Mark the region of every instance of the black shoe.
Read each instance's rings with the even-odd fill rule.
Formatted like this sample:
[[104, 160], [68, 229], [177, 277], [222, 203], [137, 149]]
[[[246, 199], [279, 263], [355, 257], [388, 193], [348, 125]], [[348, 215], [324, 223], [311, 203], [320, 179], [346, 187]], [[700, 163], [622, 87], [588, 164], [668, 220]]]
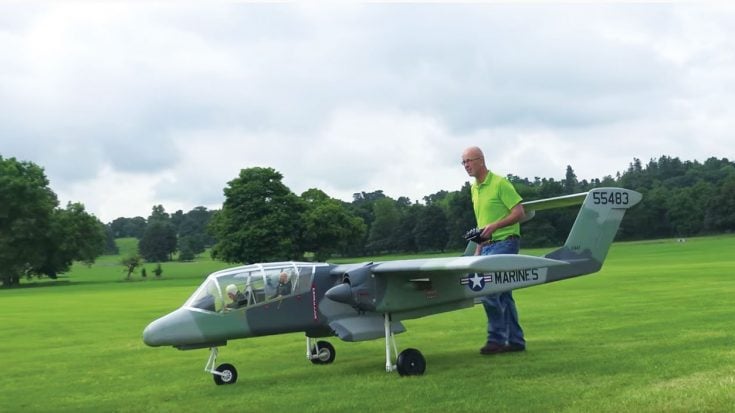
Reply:
[[525, 345], [517, 344], [510, 344], [507, 346], [505, 346], [505, 352], [521, 352], [525, 351]]
[[506, 351], [506, 346], [493, 342], [487, 342], [485, 346], [480, 349], [480, 353], [484, 355], [490, 355], [502, 353]]

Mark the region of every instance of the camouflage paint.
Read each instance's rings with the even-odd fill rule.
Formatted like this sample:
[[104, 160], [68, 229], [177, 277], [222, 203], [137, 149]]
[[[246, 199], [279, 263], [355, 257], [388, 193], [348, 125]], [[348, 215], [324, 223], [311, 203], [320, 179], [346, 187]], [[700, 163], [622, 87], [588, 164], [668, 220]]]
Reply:
[[[341, 265], [296, 262], [257, 264], [220, 271], [211, 275], [183, 307], [151, 323], [143, 333], [145, 343], [152, 346], [170, 345], [182, 349], [212, 347], [226, 344], [226, 340], [302, 331], [309, 337], [337, 336], [346, 341], [358, 341], [384, 337], [383, 314], [391, 314], [391, 330], [395, 333], [406, 331], [399, 321], [473, 306], [476, 297], [531, 286], [597, 272], [602, 265], [626, 210], [641, 201], [641, 194], [623, 188], [597, 188], [590, 192], [524, 203], [527, 221], [539, 210], [583, 203], [579, 213], [563, 247], [542, 257], [514, 255], [469, 256]], [[229, 311], [213, 306], [211, 311], [193, 306], [194, 297], [208, 288], [207, 282], [231, 276], [239, 271], [262, 271], [283, 267], [311, 270], [308, 287], [287, 296]]]

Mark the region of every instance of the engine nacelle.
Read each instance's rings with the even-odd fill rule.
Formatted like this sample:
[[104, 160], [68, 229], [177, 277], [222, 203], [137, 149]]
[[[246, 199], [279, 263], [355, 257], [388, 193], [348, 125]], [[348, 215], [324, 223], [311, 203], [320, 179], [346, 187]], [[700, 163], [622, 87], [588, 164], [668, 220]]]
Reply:
[[325, 293], [326, 297], [334, 301], [350, 305], [360, 310], [367, 311], [375, 311], [375, 281], [374, 276], [370, 270], [371, 266], [364, 266], [343, 274], [342, 283], [331, 288]]

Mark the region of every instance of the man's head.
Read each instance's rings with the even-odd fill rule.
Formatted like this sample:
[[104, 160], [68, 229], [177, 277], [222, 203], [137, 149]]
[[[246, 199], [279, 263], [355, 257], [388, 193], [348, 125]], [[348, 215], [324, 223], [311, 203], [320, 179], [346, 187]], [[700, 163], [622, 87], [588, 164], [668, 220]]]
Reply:
[[236, 296], [238, 291], [237, 286], [233, 284], [229, 284], [226, 288], [226, 292], [228, 296], [232, 299], [234, 299]]
[[282, 284], [286, 284], [288, 280], [288, 274], [285, 272], [281, 272], [279, 278], [279, 282]]
[[467, 173], [478, 180], [483, 180], [488, 171], [486, 166], [483, 152], [479, 147], [473, 146], [464, 150], [462, 154], [462, 164]]

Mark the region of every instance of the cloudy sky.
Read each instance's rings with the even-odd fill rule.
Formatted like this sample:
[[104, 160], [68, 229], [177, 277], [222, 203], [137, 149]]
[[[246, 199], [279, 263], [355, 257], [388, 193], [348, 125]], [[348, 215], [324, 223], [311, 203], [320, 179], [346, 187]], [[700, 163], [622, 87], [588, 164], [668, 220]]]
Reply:
[[258, 4], [234, 2], [0, 2], [0, 155], [41, 164], [61, 202], [80, 201], [105, 223], [117, 217], [148, 216], [153, 205], [161, 204], [170, 212], [201, 206], [221, 208], [224, 187], [245, 167], [270, 166], [284, 174], [284, 183], [297, 195], [313, 186], [348, 202], [354, 192], [382, 190], [391, 197], [408, 196], [414, 201], [440, 190], [457, 190], [468, 178], [459, 164], [461, 149], [474, 144], [484, 149], [489, 167], [496, 173], [561, 179], [570, 164], [580, 179], [601, 178], [625, 170], [634, 157], [645, 161], [664, 155], [702, 161], [709, 157], [735, 159], [735, 8], [724, 3], [682, 4], [620, 2], [603, 4], [579, 2], [551, 5], [545, 3], [383, 4], [316, 5], [312, 4]]

